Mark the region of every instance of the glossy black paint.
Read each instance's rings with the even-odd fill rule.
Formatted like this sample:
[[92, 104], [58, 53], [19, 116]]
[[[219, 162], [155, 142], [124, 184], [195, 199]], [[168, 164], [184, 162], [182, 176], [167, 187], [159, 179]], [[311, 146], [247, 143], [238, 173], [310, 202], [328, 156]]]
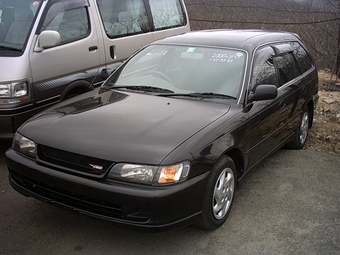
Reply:
[[176, 157], [178, 162], [187, 159], [192, 160], [190, 153], [181, 154], [180, 158], [169, 155], [174, 149], [182, 144], [201, 129], [227, 113], [230, 107], [228, 104], [214, 104], [194, 100], [180, 100], [173, 98], [159, 97], [135, 93], [111, 91], [107, 91], [100, 94], [95, 90], [74, 99], [74, 103], [67, 102], [58, 105], [39, 115], [20, 129], [22, 133], [29, 133], [31, 138], [39, 144], [43, 144], [69, 151], [118, 162], [135, 162], [155, 165], [173, 163]]
[[[276, 90], [273, 86], [259, 87], [258, 91], [251, 90], [249, 86], [253, 68], [254, 54], [257, 48], [265, 44], [294, 41], [301, 42], [297, 36], [288, 32], [248, 31], [211, 31], [195, 32], [163, 39], [154, 44], [177, 44], [235, 48], [246, 50], [248, 54], [247, 69], [238, 99], [202, 99], [167, 97], [160, 97], [144, 93], [98, 89], [61, 103], [37, 115], [20, 128], [18, 132], [39, 144], [45, 145], [65, 151], [112, 161], [154, 165], [170, 165], [187, 160], [191, 162], [191, 168], [188, 180], [177, 184], [159, 187], [113, 181], [109, 181], [103, 176], [96, 178], [72, 172], [54, 165], [49, 165], [39, 160], [35, 161], [23, 156], [11, 149], [6, 154], [11, 186], [23, 194], [94, 216], [110, 220], [120, 224], [148, 229], [167, 229], [193, 223], [200, 216], [207, 180], [212, 166], [223, 155], [229, 155], [236, 164], [238, 179], [264, 158], [293, 139], [301, 118], [302, 111], [307, 108], [312, 114], [317, 100], [317, 75], [315, 65], [311, 70]], [[111, 209], [95, 209], [104, 206]]]

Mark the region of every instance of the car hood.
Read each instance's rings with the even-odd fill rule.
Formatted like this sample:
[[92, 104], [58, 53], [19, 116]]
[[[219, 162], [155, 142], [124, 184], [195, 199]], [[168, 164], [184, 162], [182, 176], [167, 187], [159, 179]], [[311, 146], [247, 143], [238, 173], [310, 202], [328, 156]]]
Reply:
[[118, 162], [158, 164], [172, 151], [192, 136], [229, 111], [230, 105], [209, 102], [202, 100], [192, 100], [135, 93], [123, 93], [115, 91], [109, 91], [102, 93], [91, 92], [59, 104], [33, 118], [20, 128], [19, 132], [37, 143], [67, 151]]

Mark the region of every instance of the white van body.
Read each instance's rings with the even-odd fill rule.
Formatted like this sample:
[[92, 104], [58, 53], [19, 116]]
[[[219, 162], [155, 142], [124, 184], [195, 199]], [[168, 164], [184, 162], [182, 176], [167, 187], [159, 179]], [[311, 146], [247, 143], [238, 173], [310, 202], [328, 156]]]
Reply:
[[186, 32], [190, 30], [188, 16], [183, 0], [0, 0], [0, 138], [11, 138], [18, 127], [32, 115], [53, 104], [78, 94], [88, 91], [101, 84], [102, 80], [107, 76], [138, 49], [153, 41], [167, 36]]

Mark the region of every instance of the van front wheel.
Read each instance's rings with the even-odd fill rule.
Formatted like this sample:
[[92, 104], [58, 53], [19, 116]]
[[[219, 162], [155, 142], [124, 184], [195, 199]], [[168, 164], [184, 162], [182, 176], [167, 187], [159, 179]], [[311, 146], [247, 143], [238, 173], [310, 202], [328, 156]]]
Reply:
[[71, 98], [89, 91], [93, 89], [93, 88], [89, 82], [80, 80], [78, 81], [73, 82], [69, 85], [68, 85], [61, 96], [61, 101]]

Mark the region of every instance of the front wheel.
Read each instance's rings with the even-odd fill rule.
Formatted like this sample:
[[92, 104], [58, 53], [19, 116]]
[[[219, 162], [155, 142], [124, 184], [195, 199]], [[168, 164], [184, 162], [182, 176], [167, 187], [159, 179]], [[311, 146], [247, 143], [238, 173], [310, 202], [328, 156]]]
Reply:
[[305, 109], [302, 115], [302, 116], [299, 127], [297, 129], [295, 133], [295, 139], [291, 142], [287, 144], [287, 147], [290, 149], [302, 149], [305, 145], [307, 140], [309, 128], [309, 114], [308, 109]]
[[202, 208], [202, 213], [201, 217], [197, 223], [199, 227], [210, 230], [216, 229], [222, 225], [226, 220], [230, 211], [233, 201], [236, 184], [236, 168], [234, 163], [232, 159], [228, 156], [224, 156], [218, 161], [211, 172], [208, 182], [205, 197]]

